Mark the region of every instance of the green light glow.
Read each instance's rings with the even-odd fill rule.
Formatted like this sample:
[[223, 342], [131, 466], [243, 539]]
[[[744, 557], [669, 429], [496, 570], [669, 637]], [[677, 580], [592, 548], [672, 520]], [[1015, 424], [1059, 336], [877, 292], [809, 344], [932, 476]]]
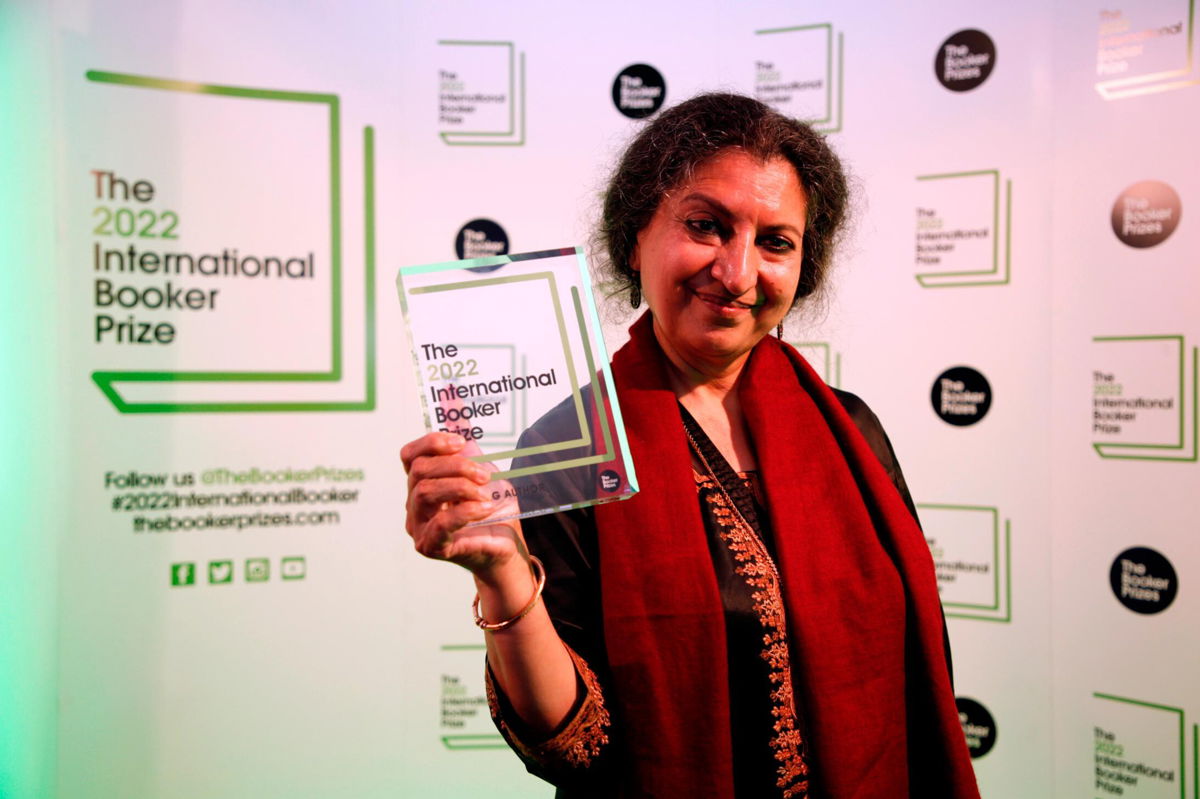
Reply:
[[58, 398], [57, 328], [54, 323], [56, 268], [54, 257], [52, 126], [52, 38], [48, 4], [25, 0], [0, 3], [0, 175], [0, 264], [0, 374], [5, 375], [0, 410], [0, 570], [0, 754], [0, 796], [17, 799], [55, 795], [57, 650], [56, 637], [57, 543], [65, 515], [64, 484], [54, 472], [62, 462], [62, 430], [66, 418]]

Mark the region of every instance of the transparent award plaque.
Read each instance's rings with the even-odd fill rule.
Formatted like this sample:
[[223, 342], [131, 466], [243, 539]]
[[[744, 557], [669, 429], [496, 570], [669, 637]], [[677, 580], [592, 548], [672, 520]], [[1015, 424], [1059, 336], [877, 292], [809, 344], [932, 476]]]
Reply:
[[627, 498], [638, 491], [582, 249], [572, 248], [400, 268], [397, 284], [411, 342], [427, 429], [459, 433], [467, 439], [469, 457], [493, 469], [489, 488], [499, 509], [485, 521], [531, 516]]

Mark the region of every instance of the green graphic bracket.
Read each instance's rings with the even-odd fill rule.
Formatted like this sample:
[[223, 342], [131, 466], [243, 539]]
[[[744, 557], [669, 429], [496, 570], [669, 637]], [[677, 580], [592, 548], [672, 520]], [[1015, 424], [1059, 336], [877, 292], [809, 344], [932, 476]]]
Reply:
[[445, 735], [441, 736], [442, 743], [447, 750], [471, 750], [494, 749], [506, 749], [509, 747], [500, 734], [459, 734], [455, 735]]
[[956, 618], [1008, 623], [1012, 620], [1011, 537], [1011, 520], [1005, 520], [1003, 567], [1004, 575], [1003, 598], [1003, 611], [1002, 615], [986, 615], [987, 611], [999, 614], [1001, 610], [1000, 558], [999, 514], [997, 507], [966, 505], [927, 503], [917, 503], [916, 508], [922, 509], [959, 511], [988, 513], [991, 517], [993, 545], [993, 602], [988, 605], [967, 603], [943, 602], [943, 609], [956, 609], [961, 612], [945, 612], [946, 618]]
[[837, 33], [836, 57], [837, 61], [837, 103], [835, 112], [833, 100], [834, 47], [833, 42], [833, 29], [831, 23], [820, 23], [807, 25], [755, 30], [755, 35], [766, 35], [820, 29], [826, 30], [826, 74], [825, 78], [826, 92], [825, 115], [821, 118], [801, 119], [821, 133], [832, 133], [841, 132], [843, 125], [844, 75], [844, 33]]
[[[478, 462], [540, 454], [591, 445], [591, 438], [585, 415], [584, 405], [559, 298], [554, 274], [548, 271], [523, 275], [495, 277], [417, 287], [408, 290], [411, 295], [437, 293], [540, 280], [547, 281], [551, 304], [554, 309], [561, 344], [569, 378], [580, 434], [578, 438], [540, 446], [479, 454], [471, 457]], [[429, 430], [434, 430], [434, 424], [426, 401], [426, 422]], [[509, 477], [511, 472], [497, 472], [495, 477]], [[426, 390], [433, 387], [425, 385]], [[425, 391], [422, 396], [424, 402]]]
[[1186, 45], [1187, 49], [1186, 64], [1183, 68], [1099, 82], [1094, 85], [1099, 94], [1108, 101], [1165, 92], [1200, 84], [1200, 78], [1189, 78], [1193, 70], [1195, 0], [1188, 0], [1188, 15]]
[[1178, 716], [1179, 764], [1178, 777], [1180, 799], [1186, 799], [1186, 726], [1185, 713], [1182, 708], [1097, 692], [1093, 692], [1093, 698], [1117, 702], [1144, 708], [1172, 713]]
[[934, 288], [1006, 285], [1011, 282], [1011, 229], [1012, 207], [1012, 180], [1006, 180], [1005, 217], [1005, 246], [1003, 274], [1000, 270], [999, 241], [1000, 172], [995, 169], [919, 176], [915, 179], [923, 181], [991, 175], [993, 179], [993, 260], [991, 270], [916, 273], [916, 279], [923, 288]]
[[[441, 736], [442, 745], [448, 750], [463, 750], [498, 749], [509, 748], [500, 734], [451, 734]], [[440, 647], [442, 652], [467, 651], [486, 652], [486, 646], [482, 644], [447, 644]]]
[[[525, 145], [526, 120], [525, 99], [526, 95], [525, 64], [525, 53], [519, 53], [520, 96], [515, 94], [516, 70], [513, 63], [517, 58], [513, 42], [495, 41], [450, 40], [438, 40], [440, 46], [487, 46], [506, 47], [508, 51], [509, 107], [509, 122], [507, 131], [440, 131], [439, 136], [448, 146], [521, 146]], [[519, 103], [520, 123], [520, 131], [515, 140], [504, 141], [499, 138], [513, 136], [516, 128], [516, 107]]]
[[832, 352], [830, 343], [821, 341], [803, 341], [801, 342], [790, 342], [794, 348], [814, 348], [822, 351], [823, 369], [822, 377], [828, 385], [837, 388], [841, 388], [841, 376], [842, 354]]
[[1194, 799], [1200, 799], [1200, 725], [1193, 724], [1193, 789]]
[[[403, 268], [398, 272], [397, 285], [404, 314], [408, 317], [407, 294], [417, 294], [537, 279], [548, 280], [572, 387], [572, 393], [582, 437], [574, 440], [472, 456], [473, 460], [484, 463], [494, 459], [540, 454], [591, 445], [592, 441], [583, 411], [582, 394], [579, 388], [553, 273], [545, 272], [521, 276], [501, 277], [404, 289], [403, 276], [461, 269], [466, 265], [473, 267], [497, 266], [521, 260], [530, 260], [552, 254], [564, 255], [574, 252], [583, 270], [582, 253], [577, 249], [492, 257]], [[583, 305], [578, 287], [571, 288], [573, 304], [589, 376], [592, 381], [592, 409], [600, 424], [604, 448], [593, 455], [494, 472], [491, 479], [508, 479], [535, 474], [549, 473], [582, 466], [612, 462], [619, 457], [614, 449], [612, 430], [600, 398], [601, 375], [592, 348], [586, 325]], [[427, 429], [432, 430], [433, 425], [426, 395], [427, 387], [414, 349], [413, 355], [422, 389], [421, 397], [425, 410]], [[636, 492], [636, 479], [631, 465], [627, 465], [626, 480], [630, 488]], [[570, 504], [566, 509], [596, 504], [594, 500]], [[626, 448], [623, 428], [618, 427], [617, 433]], [[619, 411], [614, 407], [615, 422], [620, 425]], [[593, 323], [599, 326], [593, 312]]]
[[1093, 342], [1174, 341], [1179, 345], [1178, 371], [1179, 403], [1178, 442], [1173, 444], [1122, 443], [1116, 442], [1093, 442], [1092, 446], [1100, 457], [1108, 459], [1185, 462], [1197, 462], [1200, 451], [1200, 406], [1197, 395], [1200, 384], [1198, 377], [1198, 348], [1192, 348], [1192, 391], [1191, 414], [1192, 420], [1191, 455], [1182, 454], [1177, 456], [1140, 454], [1126, 451], [1133, 450], [1185, 451], [1186, 410], [1185, 379], [1186, 346], [1183, 335], [1146, 335], [1142, 336], [1103, 336], [1093, 337]]
[[325, 104], [329, 111], [330, 160], [331, 312], [331, 366], [327, 372], [243, 372], [96, 371], [90, 376], [119, 413], [265, 412], [322, 411], [367, 411], [375, 409], [375, 309], [374, 286], [375, 250], [374, 202], [374, 129], [368, 126], [363, 129], [364, 163], [364, 240], [365, 376], [364, 399], [360, 401], [272, 402], [137, 402], [124, 399], [114, 385], [118, 383], [280, 383], [339, 382], [342, 378], [342, 318], [340, 132], [339, 102], [338, 95], [261, 89], [199, 83], [91, 70], [86, 73], [87, 80], [123, 86], [260, 100]]

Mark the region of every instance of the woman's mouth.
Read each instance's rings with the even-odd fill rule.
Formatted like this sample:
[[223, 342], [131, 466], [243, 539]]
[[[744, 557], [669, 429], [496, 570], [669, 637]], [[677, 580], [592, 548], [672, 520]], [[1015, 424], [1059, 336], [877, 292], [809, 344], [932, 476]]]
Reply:
[[756, 309], [762, 303], [748, 303], [728, 295], [705, 291], [693, 290], [694, 295], [709, 307], [723, 314], [735, 314]]

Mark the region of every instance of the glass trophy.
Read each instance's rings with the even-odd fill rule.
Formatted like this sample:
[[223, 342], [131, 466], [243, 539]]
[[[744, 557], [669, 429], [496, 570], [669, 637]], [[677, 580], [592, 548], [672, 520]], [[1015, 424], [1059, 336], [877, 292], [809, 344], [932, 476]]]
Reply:
[[400, 268], [396, 281], [412, 347], [427, 430], [458, 433], [467, 440], [466, 454], [493, 471], [488, 486], [499, 507], [485, 522], [537, 515], [627, 498], [638, 490], [583, 251], [579, 247]]

